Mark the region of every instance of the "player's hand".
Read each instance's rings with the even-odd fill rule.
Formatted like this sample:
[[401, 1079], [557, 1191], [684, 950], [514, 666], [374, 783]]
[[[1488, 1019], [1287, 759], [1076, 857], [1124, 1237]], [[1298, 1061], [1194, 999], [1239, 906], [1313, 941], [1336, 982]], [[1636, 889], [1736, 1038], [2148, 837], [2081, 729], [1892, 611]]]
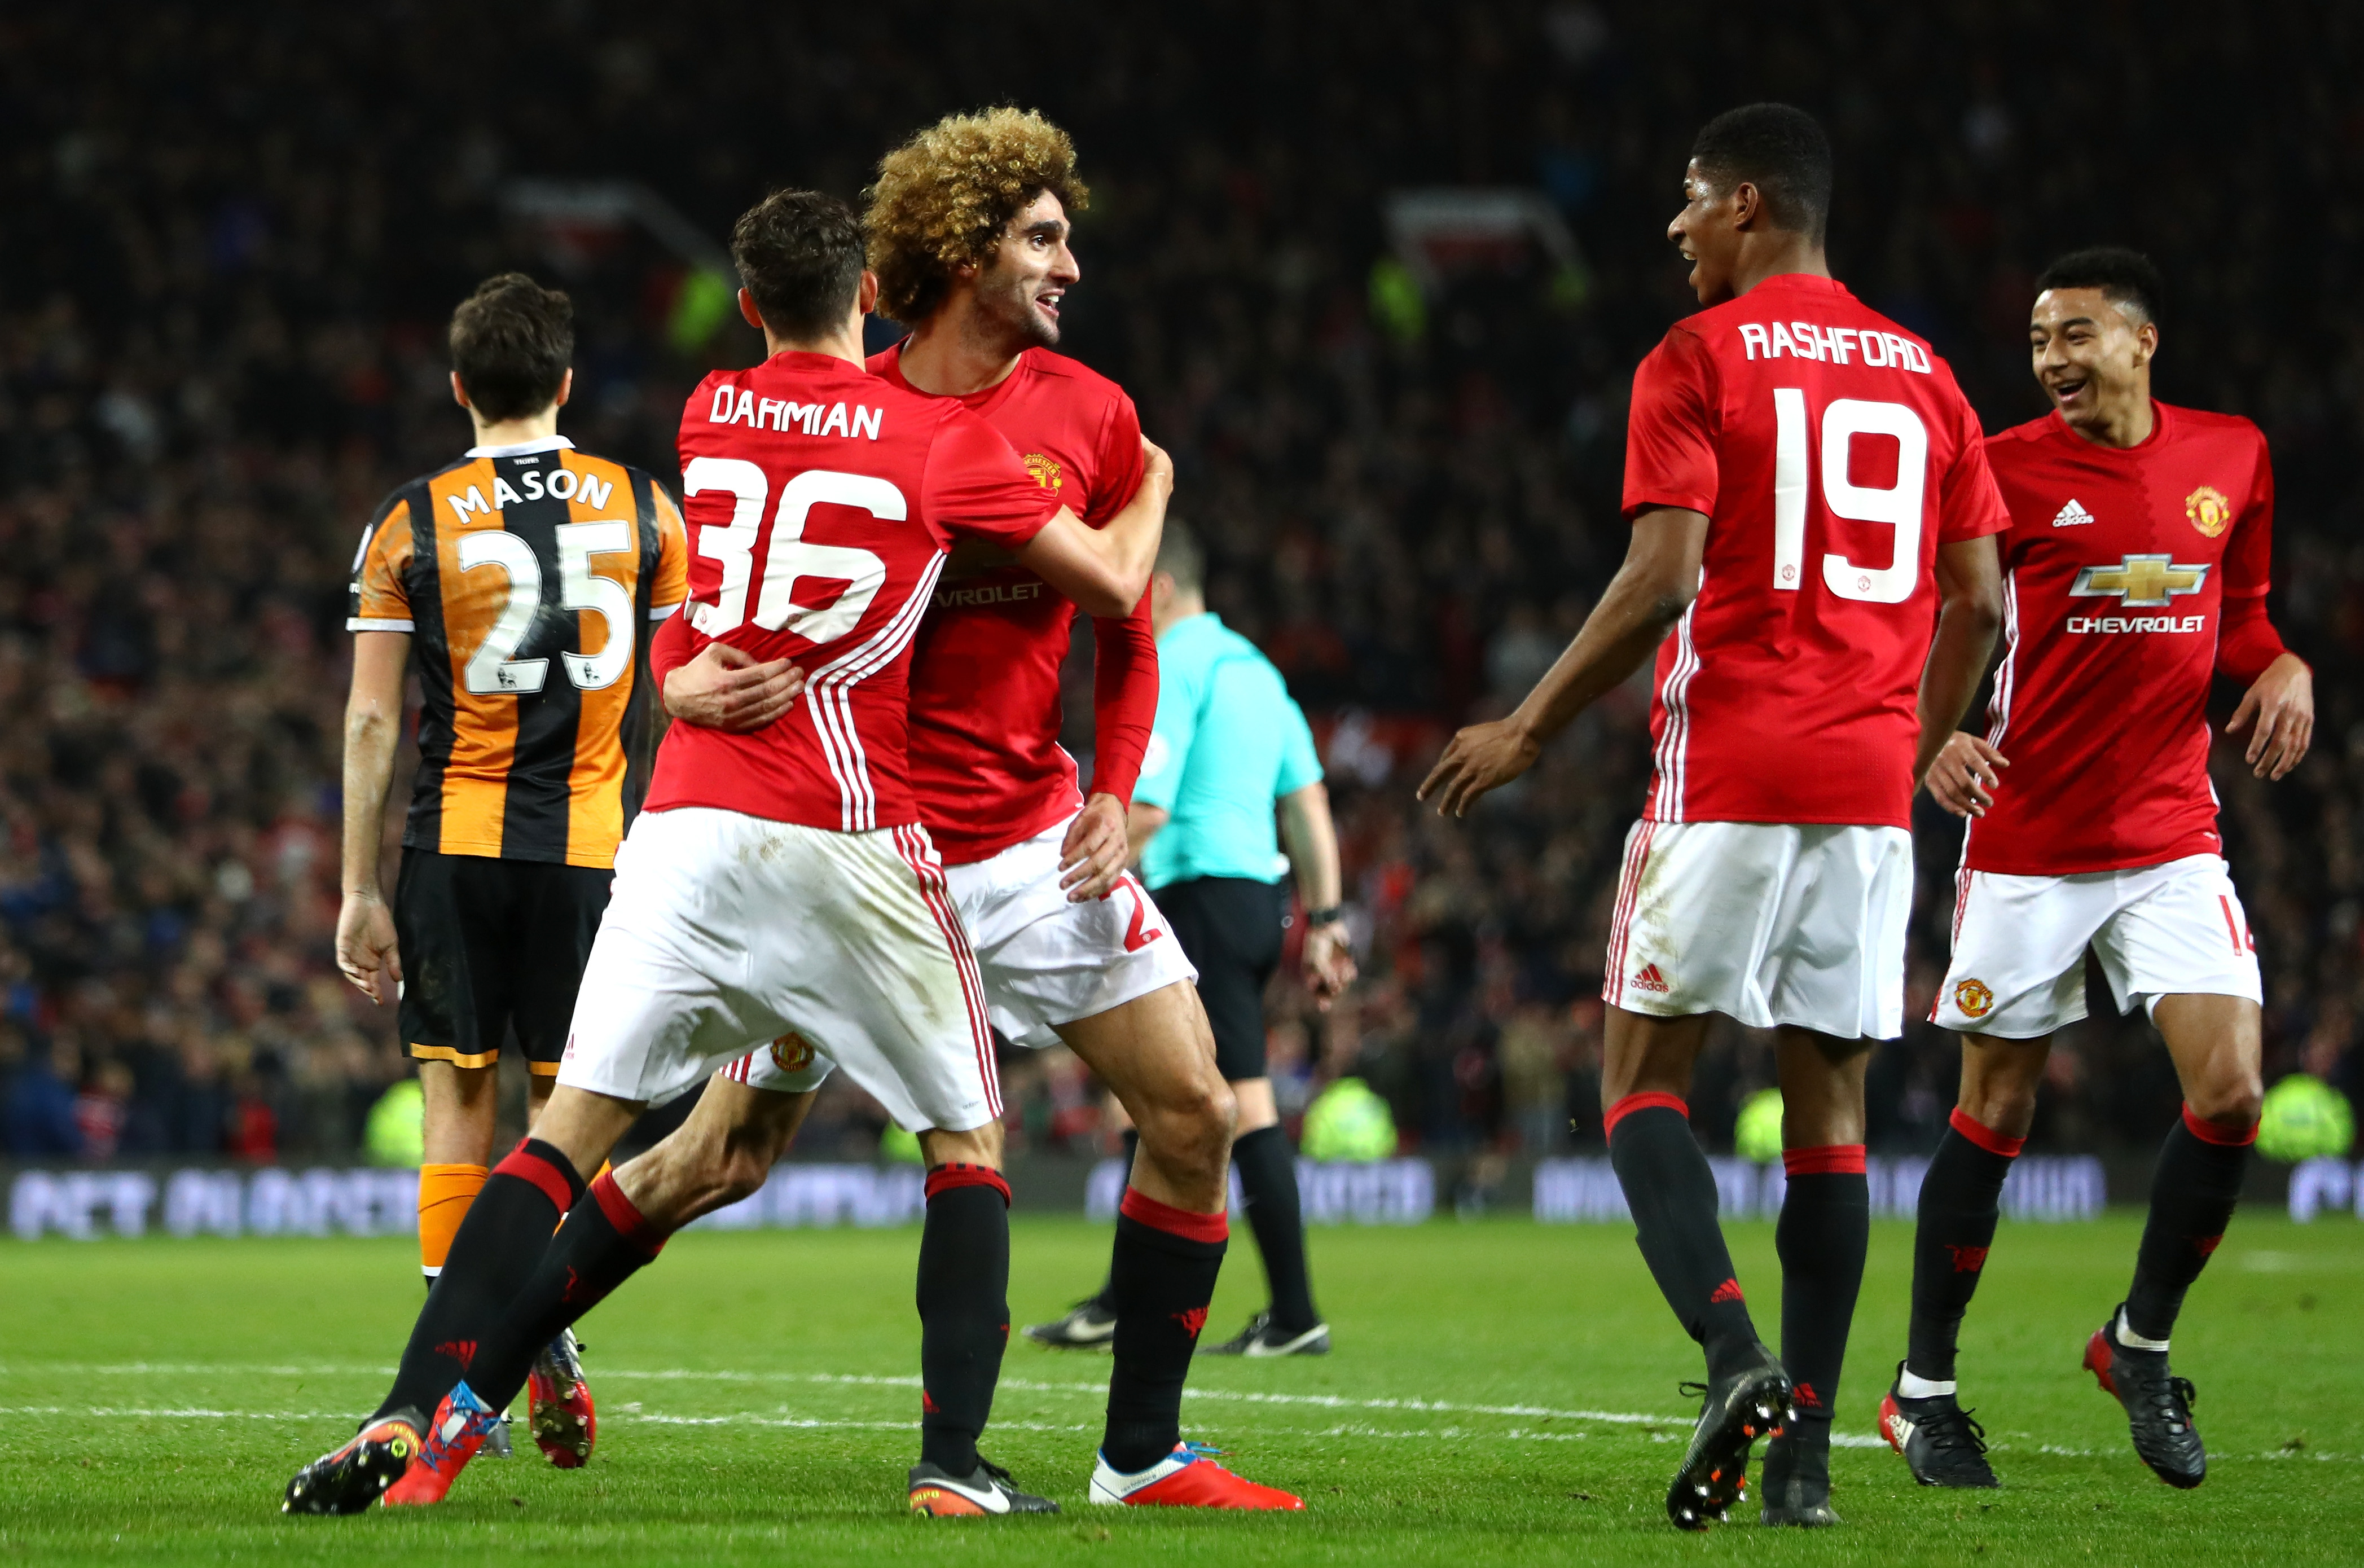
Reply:
[[1531, 768], [1540, 753], [1540, 745], [1529, 730], [1513, 717], [1469, 726], [1455, 733], [1415, 796], [1424, 802], [1435, 797], [1439, 816], [1463, 817], [1481, 795], [1516, 779]]
[[1950, 736], [1921, 780], [1936, 804], [1957, 817], [1980, 817], [1994, 803], [1992, 791], [1999, 785], [1999, 770], [2010, 766], [2008, 760], [1984, 739], [1958, 729]]
[[715, 640], [667, 676], [663, 695], [666, 711], [677, 720], [736, 734], [760, 729], [787, 713], [806, 685], [806, 673], [786, 658], [763, 663], [734, 645]]
[[1068, 829], [1061, 849], [1061, 884], [1070, 903], [1081, 904], [1106, 896], [1123, 873], [1129, 851], [1124, 806], [1112, 795], [1102, 793], [1091, 795]]
[[366, 893], [347, 893], [342, 900], [336, 934], [336, 958], [340, 972], [375, 1004], [383, 1006], [396, 999], [402, 977], [394, 923], [381, 895], [374, 890]]
[[1143, 484], [1155, 481], [1162, 483], [1170, 495], [1174, 484], [1175, 473], [1171, 456], [1144, 435], [1141, 439], [1143, 459]]
[[1333, 920], [1307, 930], [1302, 954], [1303, 980], [1321, 1011], [1327, 1011], [1335, 998], [1357, 977], [1357, 968], [1352, 953], [1347, 928], [1342, 920]]
[[2246, 694], [2225, 728], [2229, 735], [2250, 734], [2246, 758], [2257, 777], [2277, 781], [2286, 776], [2303, 759], [2311, 744], [2314, 710], [2311, 669], [2294, 654], [2285, 653], [2275, 660]]

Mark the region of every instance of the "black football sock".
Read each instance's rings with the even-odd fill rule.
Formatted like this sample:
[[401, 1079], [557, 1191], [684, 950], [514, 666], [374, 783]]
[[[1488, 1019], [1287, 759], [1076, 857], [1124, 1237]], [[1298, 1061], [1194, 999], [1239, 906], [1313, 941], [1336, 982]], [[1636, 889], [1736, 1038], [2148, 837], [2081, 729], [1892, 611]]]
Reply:
[[1775, 1237], [1783, 1273], [1781, 1362], [1792, 1380], [1803, 1429], [1797, 1437], [1813, 1446], [1827, 1447], [1846, 1343], [1864, 1270], [1869, 1231], [1869, 1195], [1863, 1145], [1848, 1144], [1784, 1151], [1788, 1184]]
[[922, 1329], [922, 1460], [954, 1476], [969, 1476], [978, 1464], [976, 1443], [990, 1413], [1008, 1337], [1009, 1316], [1006, 1299], [1009, 1261], [1009, 1188], [1005, 1178], [988, 1166], [954, 1162], [931, 1169], [926, 1179], [926, 1215], [920, 1253], [917, 1300]]
[[551, 1241], [534, 1273], [512, 1300], [497, 1329], [488, 1336], [475, 1361], [470, 1386], [492, 1409], [505, 1409], [517, 1397], [542, 1348], [657, 1256], [670, 1234], [649, 1224], [620, 1189], [611, 1173], [603, 1173], [590, 1184], [586, 1201], [576, 1202]]
[[1637, 1229], [1637, 1243], [1666, 1299], [1684, 1328], [1705, 1350], [1710, 1377], [1719, 1379], [1751, 1365], [1758, 1340], [1718, 1223], [1718, 1197], [1712, 1172], [1690, 1131], [1685, 1102], [1672, 1095], [1651, 1093], [1627, 1095], [1604, 1116], [1611, 1162]]
[[1321, 1322], [1311, 1300], [1294, 1151], [1279, 1126], [1270, 1126], [1240, 1136], [1233, 1144], [1232, 1156], [1240, 1174], [1245, 1213], [1267, 1274], [1272, 1328], [1291, 1337], [1308, 1331]]
[[479, 1349], [499, 1328], [503, 1316], [544, 1254], [561, 1220], [585, 1189], [582, 1179], [564, 1154], [551, 1145], [528, 1138], [495, 1168], [459, 1229], [441, 1273], [414, 1326], [392, 1389], [375, 1414], [382, 1416], [408, 1407], [429, 1417], [455, 1385], [470, 1376]]
[[1169, 1454], [1180, 1440], [1179, 1416], [1183, 1387], [1226, 1249], [1229, 1225], [1225, 1214], [1201, 1215], [1165, 1205], [1128, 1187], [1119, 1214], [1111, 1277], [1116, 1322], [1103, 1455], [1113, 1469], [1129, 1474], [1146, 1469]]
[[[1115, 1286], [1112, 1257], [1110, 1271], [1105, 1279], [1096, 1297], [1104, 1316], [1113, 1316], [1115, 1311]], [[1138, 1155], [1139, 1135], [1136, 1129], [1128, 1128], [1122, 1135], [1123, 1150], [1123, 1162], [1128, 1182]]]
[[1995, 1132], [1957, 1107], [1925, 1173], [1919, 1192], [1906, 1370], [1915, 1377], [1938, 1384], [1955, 1381], [1958, 1329], [1980, 1279], [1999, 1219], [2001, 1191], [2025, 1140]]
[[2169, 1340], [2185, 1295], [2221, 1240], [2236, 1205], [2257, 1126], [2233, 1129], [2198, 1118], [2187, 1105], [2163, 1146], [2155, 1173], [2149, 1213], [2125, 1307], [2125, 1328], [2137, 1337], [2158, 1341]]

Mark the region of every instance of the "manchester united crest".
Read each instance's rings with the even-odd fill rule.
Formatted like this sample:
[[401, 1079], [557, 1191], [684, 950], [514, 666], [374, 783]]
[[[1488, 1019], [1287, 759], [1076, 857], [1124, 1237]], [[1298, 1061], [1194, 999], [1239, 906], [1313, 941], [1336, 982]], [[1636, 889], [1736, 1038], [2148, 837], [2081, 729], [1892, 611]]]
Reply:
[[1985, 983], [1976, 979], [1966, 979], [1957, 983], [1954, 988], [1953, 998], [1957, 1010], [1969, 1018], [1981, 1018], [1992, 1009], [1994, 999], [1991, 990]]
[[2191, 494], [2186, 500], [2186, 514], [2194, 528], [2203, 535], [2212, 539], [2220, 536], [2230, 526], [2233, 517], [2231, 505], [2224, 494], [2212, 486], [2202, 485]]
[[1022, 459], [1023, 465], [1040, 488], [1055, 491], [1063, 486], [1062, 466], [1055, 461], [1041, 453], [1028, 453]]
[[794, 1073], [802, 1071], [811, 1065], [815, 1053], [814, 1048], [798, 1034], [792, 1032], [777, 1038], [770, 1046], [770, 1053], [777, 1069], [783, 1073]]

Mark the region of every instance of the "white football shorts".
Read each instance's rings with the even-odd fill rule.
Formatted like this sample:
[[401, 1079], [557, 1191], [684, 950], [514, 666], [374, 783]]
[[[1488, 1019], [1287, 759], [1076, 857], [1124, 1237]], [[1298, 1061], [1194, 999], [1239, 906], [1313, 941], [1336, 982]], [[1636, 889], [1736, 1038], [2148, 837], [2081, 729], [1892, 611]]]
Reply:
[[1669, 824], [1643, 819], [1629, 833], [1614, 911], [1603, 990], [1604, 1001], [1632, 1012], [1665, 1018], [1722, 1012], [1752, 1028], [1798, 1027], [1842, 1039], [1891, 1039], [1902, 1033], [1906, 935], [1914, 884], [1910, 835], [1903, 828], [1707, 821]]
[[2260, 970], [2247, 917], [2221, 857], [2202, 853], [2144, 868], [2055, 876], [2013, 875], [1966, 870], [1959, 875], [1951, 965], [1930, 1017], [1947, 1029], [2013, 1039], [2037, 1039], [2088, 1016], [2084, 958], [2089, 946], [2097, 956], [2119, 1009], [2139, 1003], [2149, 1012], [2162, 995], [2224, 995], [2262, 1002]]
[[[1039, 1049], [1060, 1043], [1054, 1027], [1098, 1015], [1177, 982], [1196, 983], [1197, 974], [1145, 888], [1129, 872], [1106, 897], [1072, 904], [1061, 885], [1061, 847], [1073, 817], [980, 862], [944, 868], [943, 876], [976, 952], [993, 1027], [1014, 1044]], [[756, 1052], [729, 1069], [730, 1077], [756, 1087], [789, 1092], [813, 1087], [827, 1074], [830, 1052], [824, 1048], [818, 1060], [804, 1062], [794, 1050]]]
[[931, 842], [920, 826], [842, 833], [704, 807], [641, 814], [618, 855], [613, 893], [586, 965], [557, 1083], [629, 1100], [663, 1103], [766, 1041], [762, 1058], [808, 1088], [827, 1073], [811, 1054], [824, 1051], [907, 1128], [965, 1131], [999, 1118], [1001, 1107], [982, 984]]

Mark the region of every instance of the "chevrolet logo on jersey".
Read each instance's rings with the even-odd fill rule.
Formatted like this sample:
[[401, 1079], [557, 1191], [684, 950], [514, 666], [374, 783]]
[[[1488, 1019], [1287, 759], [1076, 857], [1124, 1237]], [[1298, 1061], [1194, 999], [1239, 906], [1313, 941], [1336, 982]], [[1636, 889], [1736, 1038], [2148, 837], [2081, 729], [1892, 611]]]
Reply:
[[2115, 565], [2081, 567], [2069, 592], [2075, 596], [2119, 596], [2125, 607], [2166, 607], [2175, 595], [2200, 593], [2210, 567], [2205, 563], [2196, 565], [2173, 563], [2169, 554], [2127, 554]]

